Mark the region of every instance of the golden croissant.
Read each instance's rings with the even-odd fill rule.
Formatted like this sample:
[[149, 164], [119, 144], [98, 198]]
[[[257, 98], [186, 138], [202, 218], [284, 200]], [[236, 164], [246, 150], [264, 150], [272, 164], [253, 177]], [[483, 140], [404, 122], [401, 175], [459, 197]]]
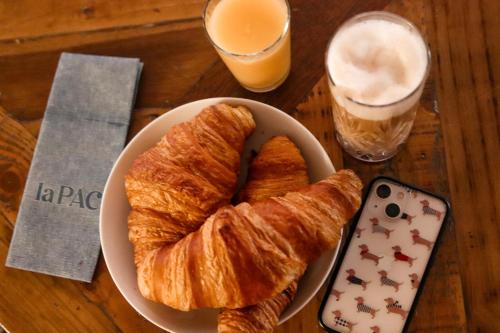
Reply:
[[235, 191], [240, 165], [240, 158], [245, 140], [255, 128], [255, 123], [249, 110], [243, 106], [235, 107], [219, 103], [204, 110], [190, 121], [173, 126], [160, 142], [139, 156], [134, 162], [125, 178], [126, 193], [132, 209], [128, 217], [129, 237], [134, 246], [135, 262], [139, 270], [146, 271], [151, 267], [144, 267], [144, 259], [150, 252], [176, 242], [195, 230], [218, 208], [228, 203]]
[[295, 280], [286, 290], [271, 298], [254, 305], [239, 309], [224, 309], [218, 316], [218, 333], [234, 333], [238, 332], [253, 333], [271, 333], [278, 325], [279, 319], [281, 314], [288, 305], [292, 302], [297, 290], [297, 283]]
[[[302, 188], [309, 184], [309, 180], [306, 163], [299, 150], [287, 136], [276, 136], [264, 143], [256, 157], [252, 161], [249, 168], [248, 181], [240, 192], [239, 200], [251, 203], [274, 196], [282, 196], [288, 192]], [[238, 309], [223, 309], [218, 316], [218, 332], [223, 333], [246, 332], [246, 333], [273, 332], [277, 326], [281, 314], [293, 300], [297, 289], [297, 282], [293, 281], [285, 290], [271, 298], [262, 301], [257, 304]]]
[[239, 195], [239, 201], [251, 203], [274, 196], [280, 196], [286, 194], [287, 192], [299, 189], [309, 184], [309, 179], [307, 173], [307, 167], [305, 161], [296, 145], [286, 136], [275, 136], [262, 145], [260, 152], [257, 154], [250, 164], [247, 182]]
[[342, 170], [319, 182], [281, 197], [273, 197], [253, 204], [241, 203], [235, 207], [227, 206], [220, 208], [198, 229], [171, 246], [162, 246], [149, 251], [138, 269], [138, 280], [141, 293], [149, 299], [161, 302], [176, 309], [185, 310], [208, 307], [215, 308], [240, 308], [258, 303], [281, 292], [302, 275], [309, 263], [337, 244], [342, 227], [360, 206], [362, 183], [351, 170]]

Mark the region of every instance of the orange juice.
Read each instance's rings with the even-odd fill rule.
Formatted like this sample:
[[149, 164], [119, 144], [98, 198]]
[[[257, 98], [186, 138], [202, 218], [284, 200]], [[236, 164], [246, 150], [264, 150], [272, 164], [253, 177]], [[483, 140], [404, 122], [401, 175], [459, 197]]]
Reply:
[[[210, 12], [205, 14], [205, 23], [208, 33], [221, 57], [233, 74], [244, 87], [254, 91], [265, 91], [272, 90], [285, 80], [290, 69], [290, 47], [289, 16], [288, 3], [284, 0], [221, 0], [219, 1], [209, 1], [207, 8]], [[210, 8], [210, 3], [216, 3]]]

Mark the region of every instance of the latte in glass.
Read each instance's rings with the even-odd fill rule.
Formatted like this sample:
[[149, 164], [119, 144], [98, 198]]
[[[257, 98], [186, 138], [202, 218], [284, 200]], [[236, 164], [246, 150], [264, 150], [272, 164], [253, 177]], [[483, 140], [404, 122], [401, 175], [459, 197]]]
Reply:
[[430, 53], [426, 43], [419, 31], [408, 21], [396, 15], [384, 12], [368, 12], [354, 17], [342, 25], [330, 41], [326, 56], [326, 64], [332, 98], [332, 110], [337, 138], [344, 150], [354, 157], [364, 161], [376, 162], [388, 159], [395, 155], [408, 137], [413, 125], [418, 105], [430, 66]]

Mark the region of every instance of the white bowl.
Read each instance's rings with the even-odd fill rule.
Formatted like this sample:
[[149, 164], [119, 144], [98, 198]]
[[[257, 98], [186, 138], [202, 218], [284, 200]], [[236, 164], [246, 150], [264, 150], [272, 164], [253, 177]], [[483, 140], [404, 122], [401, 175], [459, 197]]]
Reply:
[[[100, 233], [103, 255], [112, 278], [125, 299], [144, 317], [161, 328], [175, 333], [216, 332], [216, 316], [219, 310], [207, 309], [184, 312], [172, 309], [164, 305], [146, 300], [140, 293], [137, 285], [132, 246], [128, 239], [127, 218], [130, 208], [126, 197], [124, 185], [124, 176], [138, 155], [154, 145], [173, 125], [189, 120], [207, 106], [222, 102], [234, 105], [245, 105], [251, 110], [257, 126], [255, 131], [246, 142], [240, 179], [245, 179], [247, 163], [252, 150], [258, 151], [261, 145], [270, 137], [281, 134], [288, 135], [300, 149], [306, 161], [311, 181], [316, 182], [332, 174], [335, 170], [327, 154], [316, 138], [300, 123], [285, 113], [271, 106], [247, 99], [233, 98], [211, 98], [190, 103], [178, 107], [161, 116], [138, 133], [122, 152], [111, 171], [104, 190], [100, 213]], [[338, 246], [335, 251], [329, 251], [309, 266], [307, 271], [300, 281], [297, 294], [293, 302], [280, 317], [280, 324], [284, 322], [300, 311], [316, 294], [328, 276], [338, 251]]]

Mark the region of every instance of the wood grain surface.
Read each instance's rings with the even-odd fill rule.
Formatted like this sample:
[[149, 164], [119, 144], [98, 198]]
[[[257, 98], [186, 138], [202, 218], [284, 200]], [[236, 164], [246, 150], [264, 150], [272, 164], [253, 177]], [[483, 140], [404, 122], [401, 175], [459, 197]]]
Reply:
[[[292, 45], [293, 62], [291, 75], [281, 87], [271, 93], [255, 94], [241, 88], [225, 67], [206, 38], [199, 16], [203, 0], [152, 0], [147, 2], [128, 0], [82, 0], [78, 1], [22, 0], [17, 1], [0, 1], [0, 195], [0, 262], [4, 262], [15, 222], [17, 211], [59, 55], [63, 51], [108, 55], [140, 57], [145, 64], [135, 111], [129, 133], [129, 140], [144, 126], [173, 107], [185, 102], [205, 97], [228, 96], [252, 98], [279, 107], [300, 121], [320, 140], [337, 168], [344, 167], [352, 168], [366, 181], [379, 174], [393, 176], [447, 196], [451, 199], [453, 212], [410, 328], [409, 332], [500, 332], [500, 134], [499, 110], [500, 87], [500, 0], [348, 0], [344, 1], [292, 0]], [[323, 64], [326, 43], [341, 22], [359, 12], [384, 9], [405, 16], [421, 29], [431, 45], [433, 66], [412, 133], [403, 151], [390, 161], [376, 164], [361, 163], [344, 154], [336, 141], [331, 116], [330, 100]], [[162, 331], [137, 314], [116, 289], [101, 257], [93, 282], [88, 284], [7, 268], [0, 264], [0, 326], [11, 332], [158, 332]], [[316, 317], [323, 289], [306, 308], [279, 328], [278, 332], [320, 332]]]

